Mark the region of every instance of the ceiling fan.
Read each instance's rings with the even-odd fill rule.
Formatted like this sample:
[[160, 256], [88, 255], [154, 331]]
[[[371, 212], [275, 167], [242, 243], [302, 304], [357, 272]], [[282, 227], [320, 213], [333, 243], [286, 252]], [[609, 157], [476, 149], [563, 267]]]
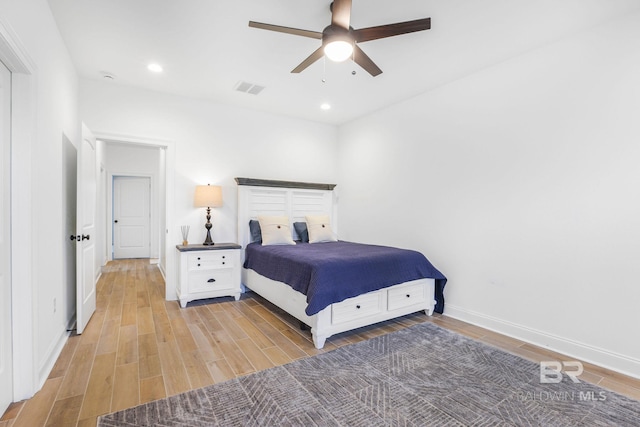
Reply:
[[358, 29], [353, 29], [350, 25], [352, 0], [334, 0], [329, 7], [332, 13], [331, 24], [321, 32], [293, 28], [251, 21], [249, 23], [250, 27], [279, 32], [322, 40], [322, 45], [290, 72], [299, 73], [325, 55], [330, 59], [339, 62], [351, 57], [359, 65], [374, 77], [383, 72], [360, 48], [357, 43], [369, 41], [414, 32], [430, 29], [431, 25], [430, 18], [426, 18], [391, 24]]

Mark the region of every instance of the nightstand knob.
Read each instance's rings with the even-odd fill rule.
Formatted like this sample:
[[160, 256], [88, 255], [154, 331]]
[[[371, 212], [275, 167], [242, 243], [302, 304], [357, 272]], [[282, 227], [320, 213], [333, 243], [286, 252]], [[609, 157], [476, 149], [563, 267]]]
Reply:
[[357, 305], [356, 308], [359, 309], [362, 307], [359, 305]]
[[197, 264], [197, 266], [201, 266], [201, 264]]
[[207, 281], [208, 283], [212, 283], [216, 281], [214, 280], [216, 279], [212, 278]]
[[201, 258], [199, 257], [196, 259], [201, 260]]
[[406, 294], [406, 297], [409, 298], [410, 298], [410, 294]]
[[223, 260], [222, 264], [225, 265], [225, 262]]
[[222, 259], [225, 259], [225, 256], [223, 254]]

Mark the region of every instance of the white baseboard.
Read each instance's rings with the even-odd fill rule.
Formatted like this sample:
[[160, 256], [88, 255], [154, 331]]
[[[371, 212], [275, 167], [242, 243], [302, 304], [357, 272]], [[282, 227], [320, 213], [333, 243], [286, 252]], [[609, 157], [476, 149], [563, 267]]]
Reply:
[[100, 268], [100, 274], [104, 273], [106, 268], [107, 268], [107, 266], [110, 261], [108, 260], [103, 263], [103, 264]]
[[38, 371], [37, 386], [36, 390], [41, 390], [44, 384], [52, 370], [64, 347], [70, 334], [70, 331], [76, 323], [76, 319], [75, 314], [69, 321], [66, 328], [62, 331], [60, 333], [58, 337], [52, 344], [46, 356], [40, 365]]
[[157, 265], [166, 284], [166, 274], [164, 266], [162, 263], [158, 263]]
[[536, 329], [514, 323], [452, 305], [446, 304], [445, 315], [517, 339], [572, 357], [578, 360], [590, 363], [636, 378], [640, 378], [640, 360], [614, 352], [576, 341], [540, 331]]

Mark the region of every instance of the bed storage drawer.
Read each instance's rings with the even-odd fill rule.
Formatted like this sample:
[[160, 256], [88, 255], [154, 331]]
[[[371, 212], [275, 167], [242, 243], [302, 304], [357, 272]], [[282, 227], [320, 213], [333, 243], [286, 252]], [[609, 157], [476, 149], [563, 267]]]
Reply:
[[383, 291], [377, 291], [354, 297], [332, 305], [332, 324], [342, 323], [361, 318], [377, 314], [383, 312], [383, 303], [385, 292]]
[[424, 304], [426, 300], [425, 287], [424, 283], [420, 282], [421, 283], [415, 283], [400, 287], [391, 289], [388, 290], [388, 304], [387, 308], [389, 311], [418, 304]]

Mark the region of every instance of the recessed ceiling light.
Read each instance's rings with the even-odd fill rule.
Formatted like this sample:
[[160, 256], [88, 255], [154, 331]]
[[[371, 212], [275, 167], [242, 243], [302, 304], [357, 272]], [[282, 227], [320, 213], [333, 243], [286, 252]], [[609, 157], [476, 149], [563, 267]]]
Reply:
[[326, 103], [322, 103], [320, 107], [321, 109], [327, 111], [325, 110], [330, 110], [331, 108], [330, 104]]
[[150, 63], [147, 67], [149, 71], [156, 72], [154, 73], [159, 73], [163, 71], [163, 70], [162, 66], [156, 63]]

